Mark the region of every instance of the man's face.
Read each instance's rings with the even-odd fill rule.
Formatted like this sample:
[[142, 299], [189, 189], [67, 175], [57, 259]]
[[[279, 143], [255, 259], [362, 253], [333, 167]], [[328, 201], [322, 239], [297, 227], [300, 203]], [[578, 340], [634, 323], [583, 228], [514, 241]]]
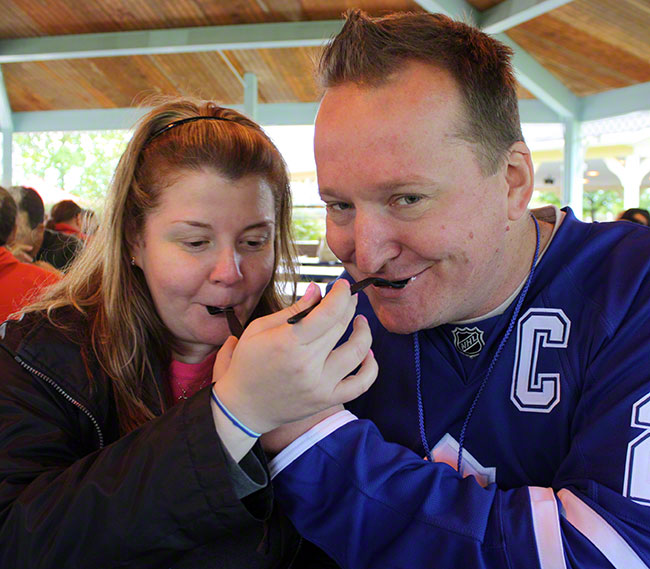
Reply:
[[459, 92], [452, 78], [445, 72], [424, 64], [412, 63], [382, 87], [368, 87], [349, 84], [329, 89], [324, 96], [316, 122], [315, 151], [320, 192], [327, 206], [327, 238], [329, 245], [355, 279], [377, 276], [392, 280], [415, 277], [404, 289], [369, 287], [366, 291], [376, 314], [389, 331], [404, 333], [481, 315], [494, 308], [495, 298], [502, 294], [504, 275], [508, 271], [505, 256], [508, 230], [508, 186], [503, 167], [490, 177], [483, 173], [472, 146], [456, 137], [464, 113]]

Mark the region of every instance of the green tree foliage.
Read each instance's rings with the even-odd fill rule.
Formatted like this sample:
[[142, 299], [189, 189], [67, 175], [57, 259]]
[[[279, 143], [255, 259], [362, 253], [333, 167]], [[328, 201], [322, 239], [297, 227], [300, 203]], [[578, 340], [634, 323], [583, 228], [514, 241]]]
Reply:
[[93, 209], [99, 212], [103, 209], [104, 198], [114, 170], [130, 136], [129, 131], [117, 131], [49, 132], [14, 135], [14, 153], [16, 165], [14, 177], [17, 183], [31, 175], [54, 182], [59, 188], [80, 197]]
[[533, 199], [534, 203], [530, 205], [533, 207], [537, 207], [545, 205], [555, 205], [560, 207], [561, 203], [560, 199], [557, 193], [553, 191], [549, 190], [541, 191], [543, 190], [535, 190], [533, 194]]
[[643, 190], [640, 195], [640, 205], [639, 207], [650, 210], [650, 187], [648, 187]]
[[325, 215], [324, 208], [302, 207], [297, 206], [293, 208], [292, 226], [295, 240], [320, 240], [325, 234]]
[[615, 212], [623, 210], [623, 199], [620, 191], [613, 189], [599, 189], [591, 191], [584, 191], [583, 196], [583, 211], [585, 216], [589, 216], [591, 221], [604, 220], [609, 212]]

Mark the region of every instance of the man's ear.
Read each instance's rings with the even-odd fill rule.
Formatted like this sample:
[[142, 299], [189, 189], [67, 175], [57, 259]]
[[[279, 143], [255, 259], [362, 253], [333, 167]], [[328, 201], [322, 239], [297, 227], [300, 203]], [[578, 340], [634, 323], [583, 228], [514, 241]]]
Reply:
[[534, 172], [530, 150], [523, 141], [518, 141], [511, 146], [508, 152], [505, 175], [508, 188], [508, 216], [510, 220], [514, 221], [520, 218], [527, 210], [528, 204], [531, 198], [534, 187]]

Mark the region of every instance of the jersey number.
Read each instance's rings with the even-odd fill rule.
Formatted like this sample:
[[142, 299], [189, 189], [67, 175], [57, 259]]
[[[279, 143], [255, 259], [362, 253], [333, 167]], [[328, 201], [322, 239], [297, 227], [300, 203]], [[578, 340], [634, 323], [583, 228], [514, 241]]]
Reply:
[[623, 494], [638, 503], [650, 507], [650, 393], [640, 399], [633, 405], [632, 412], [631, 426], [644, 429], [642, 433], [628, 444]]
[[531, 308], [518, 320], [516, 354], [511, 393], [511, 400], [520, 411], [527, 412], [548, 413], [560, 402], [560, 373], [537, 373], [537, 365], [540, 348], [566, 348], [568, 343], [570, 328], [570, 321], [562, 310], [550, 308]]

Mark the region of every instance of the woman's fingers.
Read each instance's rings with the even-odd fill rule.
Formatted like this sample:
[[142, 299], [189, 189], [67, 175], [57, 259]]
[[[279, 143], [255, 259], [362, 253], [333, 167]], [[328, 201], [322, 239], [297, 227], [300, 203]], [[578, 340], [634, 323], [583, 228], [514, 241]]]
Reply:
[[347, 328], [356, 308], [357, 298], [350, 295], [350, 284], [344, 279], [338, 279], [319, 304], [311, 313], [296, 324], [289, 325], [301, 344], [308, 344], [322, 338], [326, 345], [331, 344], [330, 351], [340, 338]]

